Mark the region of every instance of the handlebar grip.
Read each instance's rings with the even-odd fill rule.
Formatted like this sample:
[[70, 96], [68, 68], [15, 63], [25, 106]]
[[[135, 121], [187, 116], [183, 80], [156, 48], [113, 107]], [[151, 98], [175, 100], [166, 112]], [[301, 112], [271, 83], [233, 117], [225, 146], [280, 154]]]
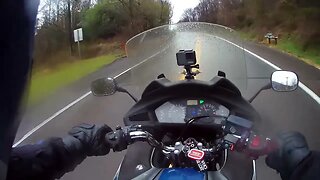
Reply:
[[128, 144], [129, 144], [126, 139], [124, 132], [121, 129], [114, 132], [107, 133], [105, 137], [106, 142], [108, 143], [113, 150], [115, 152], [119, 152], [124, 150], [127, 149]]
[[151, 134], [146, 131], [143, 131], [138, 127], [127, 126], [127, 127], [117, 129], [115, 132], [111, 132], [106, 134], [105, 138], [106, 142], [110, 145], [114, 152], [119, 151], [121, 151], [127, 149], [127, 146], [135, 142], [140, 141], [147, 141], [151, 146], [155, 147], [159, 147], [163, 148], [163, 146], [164, 146], [162, 142], [158, 142]]
[[248, 155], [252, 157], [257, 158], [260, 156], [266, 155], [274, 151], [278, 148], [278, 146], [276, 142], [268, 138], [263, 138], [259, 136], [254, 135], [254, 136], [250, 138], [247, 146], [247, 150], [246, 151]]
[[279, 150], [279, 144], [274, 140], [270, 139], [267, 141], [267, 145], [265, 150], [266, 154], [268, 154], [273, 152], [277, 150], [278, 148]]

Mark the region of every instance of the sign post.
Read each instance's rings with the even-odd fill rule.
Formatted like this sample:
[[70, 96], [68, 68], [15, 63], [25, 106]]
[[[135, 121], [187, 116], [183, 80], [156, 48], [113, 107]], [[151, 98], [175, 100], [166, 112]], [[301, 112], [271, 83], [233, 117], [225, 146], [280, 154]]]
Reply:
[[81, 52], [80, 45], [80, 41], [83, 41], [83, 35], [82, 28], [81, 28], [74, 30], [74, 41], [77, 42], [78, 46], [79, 59], [80, 58], [81, 60]]

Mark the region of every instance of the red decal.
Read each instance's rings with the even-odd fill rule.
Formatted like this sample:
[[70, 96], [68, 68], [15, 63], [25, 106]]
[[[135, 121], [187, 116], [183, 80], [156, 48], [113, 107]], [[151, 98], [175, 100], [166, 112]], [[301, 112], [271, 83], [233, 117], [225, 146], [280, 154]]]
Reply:
[[195, 160], [201, 160], [203, 158], [204, 154], [204, 152], [200, 150], [196, 149], [191, 149], [188, 153], [188, 157]]
[[230, 149], [232, 152], [234, 150], [234, 146], [235, 145], [231, 144]]

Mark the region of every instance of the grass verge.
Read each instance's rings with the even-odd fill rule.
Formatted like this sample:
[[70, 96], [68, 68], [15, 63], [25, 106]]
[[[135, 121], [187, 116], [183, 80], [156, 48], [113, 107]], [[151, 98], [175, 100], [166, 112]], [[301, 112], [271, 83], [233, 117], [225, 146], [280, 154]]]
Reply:
[[53, 69], [45, 69], [39, 70], [32, 74], [31, 81], [28, 98], [28, 104], [33, 104], [48, 95], [52, 93], [58, 89], [75, 81], [85, 76], [86, 75], [95, 71], [101, 67], [114, 61], [118, 56], [117, 54], [109, 54], [111, 55], [106, 55], [94, 58], [72, 62], [73, 63], [65, 63], [59, 65]]
[[318, 68], [320, 68], [320, 45], [318, 46], [313, 46], [303, 51], [303, 47], [296, 41], [286, 36], [282, 37], [283, 38], [278, 39], [278, 44], [276, 45], [273, 44], [269, 46], [264, 38], [264, 41], [260, 41], [257, 39], [262, 39], [261, 37], [259, 38], [254, 33], [250, 32], [239, 31], [239, 34], [241, 38], [245, 40], [254, 41], [266, 44], [270, 47], [281, 50], [282, 51], [290, 54], [306, 62], [307, 63], [312, 65]]
[[320, 46], [318, 47], [313, 47], [308, 49], [304, 51], [302, 47], [292, 40], [284, 38], [279, 41], [278, 45], [274, 46], [273, 47], [281, 50], [291, 54], [305, 61], [306, 62], [319, 68], [320, 66]]

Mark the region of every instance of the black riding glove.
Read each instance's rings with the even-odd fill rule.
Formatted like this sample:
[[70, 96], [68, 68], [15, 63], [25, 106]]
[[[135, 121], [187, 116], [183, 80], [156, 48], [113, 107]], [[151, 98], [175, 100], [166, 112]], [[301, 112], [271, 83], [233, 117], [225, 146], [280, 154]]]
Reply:
[[297, 166], [311, 153], [308, 147], [305, 137], [301, 134], [297, 132], [287, 132], [279, 135], [277, 139], [279, 147], [279, 149], [269, 154], [266, 159], [266, 164], [273, 169], [277, 170], [280, 174], [283, 180], [287, 180], [291, 178], [290, 176], [291, 176]]
[[69, 135], [63, 138], [51, 138], [44, 141], [41, 141], [36, 144], [32, 144], [14, 148], [11, 155], [8, 171], [8, 179], [21, 180], [27, 179], [38, 180], [51, 180], [62, 177], [66, 173], [71, 171], [88, 156], [106, 155], [110, 150], [110, 146], [105, 142], [105, 135], [112, 130], [111, 128], [106, 125], [99, 127], [95, 125], [82, 124], [75, 127], [68, 133]]
[[[112, 130], [109, 126], [105, 125], [99, 127], [95, 125], [83, 124], [82, 124], [72, 128], [68, 133], [71, 137], [67, 137], [63, 139], [63, 141], [66, 145], [66, 149], [71, 151], [72, 152], [74, 148], [78, 149], [83, 155], [90, 156], [97, 156], [104, 155], [108, 154], [110, 150], [110, 146], [105, 140], [105, 136], [107, 133], [112, 131]], [[76, 143], [77, 139], [80, 142]]]

